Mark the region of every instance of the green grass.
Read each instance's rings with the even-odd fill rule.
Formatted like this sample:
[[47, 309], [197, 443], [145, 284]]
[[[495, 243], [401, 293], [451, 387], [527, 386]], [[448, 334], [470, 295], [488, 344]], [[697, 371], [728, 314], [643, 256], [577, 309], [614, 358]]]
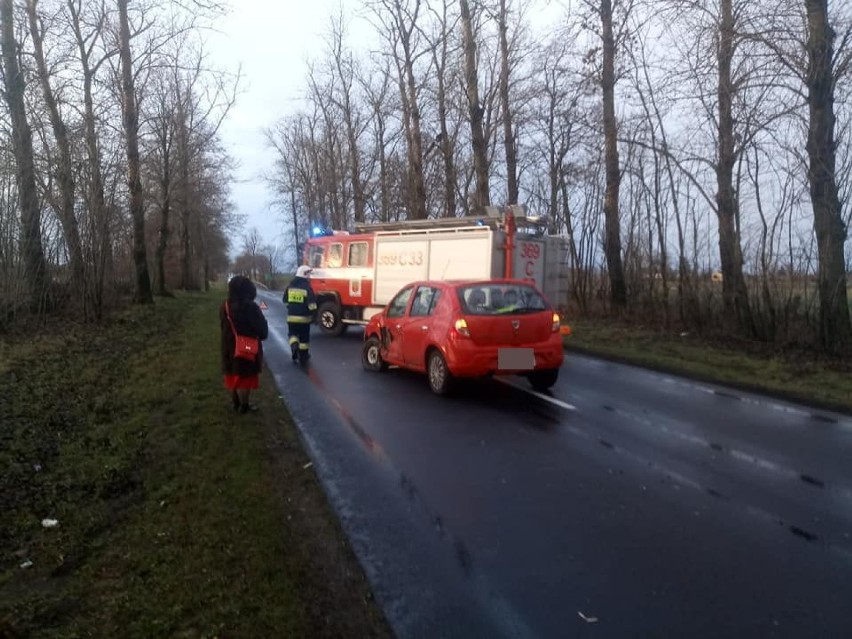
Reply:
[[852, 361], [796, 351], [775, 352], [769, 347], [753, 343], [707, 341], [690, 334], [670, 333], [612, 322], [588, 321], [571, 322], [572, 335], [564, 339], [568, 350], [574, 350], [690, 377], [765, 393], [782, 398], [852, 414]]
[[[0, 383], [3, 393], [0, 432], [0, 513], [0, 637], [233, 637], [388, 636], [382, 616], [371, 602], [368, 587], [312, 472], [303, 469], [307, 460], [289, 416], [267, 374], [258, 397], [265, 409], [257, 415], [234, 415], [219, 373], [217, 296], [199, 294], [158, 301], [154, 308], [133, 308], [104, 327], [65, 327], [60, 334], [44, 336], [13, 350], [8, 341], [0, 354]], [[43, 518], [58, 519], [57, 528], [43, 528]]]

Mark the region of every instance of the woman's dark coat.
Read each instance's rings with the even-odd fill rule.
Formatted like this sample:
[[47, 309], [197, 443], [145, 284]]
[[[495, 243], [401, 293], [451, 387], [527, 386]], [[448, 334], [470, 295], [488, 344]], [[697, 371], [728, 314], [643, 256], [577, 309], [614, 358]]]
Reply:
[[[237, 375], [241, 377], [249, 377], [260, 373], [262, 365], [263, 347], [261, 341], [257, 359], [253, 361], [234, 357], [235, 339], [231, 326], [227, 319], [225, 311], [225, 302], [220, 306], [221, 344], [221, 350], [222, 370], [225, 375]], [[267, 321], [258, 305], [253, 301], [237, 301], [229, 300], [229, 307], [231, 318], [238, 334], [265, 340], [268, 335], [268, 326]]]

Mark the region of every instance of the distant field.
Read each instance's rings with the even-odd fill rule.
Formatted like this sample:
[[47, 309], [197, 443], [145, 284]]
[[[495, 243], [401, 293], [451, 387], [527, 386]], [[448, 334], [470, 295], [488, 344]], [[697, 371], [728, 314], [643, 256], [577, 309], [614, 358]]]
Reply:
[[564, 341], [569, 351], [575, 349], [623, 361], [751, 390], [765, 392], [775, 396], [852, 414], [852, 361], [803, 353], [776, 354], [764, 345], [724, 344], [703, 341], [689, 334], [683, 335], [596, 321], [578, 321], [571, 323], [573, 334]]

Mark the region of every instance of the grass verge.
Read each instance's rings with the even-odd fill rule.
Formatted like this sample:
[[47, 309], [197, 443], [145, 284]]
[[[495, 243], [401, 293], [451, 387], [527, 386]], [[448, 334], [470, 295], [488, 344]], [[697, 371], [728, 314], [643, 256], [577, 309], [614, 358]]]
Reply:
[[809, 352], [775, 352], [769, 346], [747, 342], [703, 340], [691, 334], [679, 334], [611, 322], [579, 321], [571, 323], [572, 335], [564, 339], [569, 352], [573, 350], [705, 381], [723, 384], [813, 406], [852, 414], [852, 360], [821, 356]]
[[366, 581], [308, 463], [296, 431], [268, 373], [256, 398], [263, 408], [258, 414], [234, 415], [219, 375], [217, 294], [199, 294], [161, 300], [152, 308], [132, 308], [106, 325], [93, 328], [63, 326], [61, 334], [45, 334], [13, 348], [9, 338], [0, 352], [0, 621], [0, 637], [385, 637], [391, 634], [372, 598]]

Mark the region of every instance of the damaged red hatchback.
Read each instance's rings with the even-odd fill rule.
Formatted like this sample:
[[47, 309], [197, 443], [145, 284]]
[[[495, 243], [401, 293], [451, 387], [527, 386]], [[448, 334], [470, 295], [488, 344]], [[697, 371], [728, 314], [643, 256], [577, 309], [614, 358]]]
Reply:
[[430, 388], [439, 395], [449, 392], [455, 378], [497, 375], [525, 375], [536, 390], [546, 390], [556, 383], [564, 357], [560, 317], [537, 288], [528, 282], [513, 280], [486, 280], [472, 282], [423, 281], [410, 284], [402, 288], [382, 311], [371, 318], [365, 329], [361, 361], [366, 371], [382, 371], [392, 365], [427, 373]]

